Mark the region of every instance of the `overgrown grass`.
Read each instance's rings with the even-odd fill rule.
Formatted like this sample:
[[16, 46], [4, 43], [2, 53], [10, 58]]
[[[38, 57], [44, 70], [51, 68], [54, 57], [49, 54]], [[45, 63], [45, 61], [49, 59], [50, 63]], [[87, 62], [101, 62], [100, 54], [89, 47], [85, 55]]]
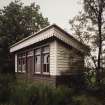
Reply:
[[[105, 103], [104, 98], [105, 100], [104, 94], [101, 98], [101, 95], [97, 93], [100, 93], [100, 91], [95, 93], [95, 91], [85, 90], [76, 90], [73, 88], [69, 88], [64, 86], [60, 86], [56, 88], [52, 86], [50, 86], [46, 84], [32, 83], [29, 81], [13, 81], [16, 79], [13, 76], [8, 74], [9, 75], [0, 75], [0, 105], [104, 105]], [[105, 92], [103, 87], [103, 91], [101, 92]]]
[[17, 105], [76, 105], [76, 103], [73, 99], [72, 97], [73, 95], [73, 90], [69, 89], [71, 88], [61, 87], [55, 88], [47, 85], [39, 84], [23, 84], [25, 83], [21, 84], [15, 85], [11, 93], [12, 93], [11, 96], [10, 103], [14, 105], [14, 104]]
[[[6, 105], [76, 105], [76, 103], [74, 99], [73, 98], [73, 90], [69, 88], [61, 86], [56, 88], [45, 84], [37, 84], [39, 83], [35, 84], [30, 82], [24, 81], [18, 82], [14, 81], [16, 82], [11, 82], [13, 78], [10, 77], [12, 76], [3, 76], [3, 74], [0, 78], [2, 87], [0, 87], [1, 89], [0, 100], [1, 104]], [[8, 78], [10, 79], [5, 79]]]

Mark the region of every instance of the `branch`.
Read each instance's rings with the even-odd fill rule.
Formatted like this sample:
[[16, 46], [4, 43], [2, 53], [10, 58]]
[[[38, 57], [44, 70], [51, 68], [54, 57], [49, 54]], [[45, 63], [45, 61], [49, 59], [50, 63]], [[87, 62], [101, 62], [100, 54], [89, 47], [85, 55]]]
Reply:
[[[87, 1], [88, 5], [95, 14], [96, 18], [98, 14], [98, 10], [94, 8], [91, 4], [91, 2], [90, 4], [91, 0], [89, 3], [89, 1]], [[95, 5], [95, 1], [93, 0], [92, 2], [93, 2], [96, 8], [98, 6]]]

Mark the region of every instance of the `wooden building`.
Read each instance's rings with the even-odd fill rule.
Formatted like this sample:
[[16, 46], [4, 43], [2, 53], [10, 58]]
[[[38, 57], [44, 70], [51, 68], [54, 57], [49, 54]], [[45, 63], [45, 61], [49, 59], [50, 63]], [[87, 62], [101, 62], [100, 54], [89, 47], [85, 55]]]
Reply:
[[30, 36], [25, 38], [22, 40], [16, 43], [10, 47], [10, 51], [15, 57], [15, 67], [16, 77], [21, 79], [32, 80], [38, 82], [45, 82], [50, 83], [55, 85], [61, 83], [69, 83], [70, 81], [70, 77], [72, 77], [74, 75], [80, 75], [84, 70], [84, 58], [88, 51], [88, 47], [77, 40], [68, 33], [62, 29], [58, 26], [54, 24], [50, 26], [49, 26]]

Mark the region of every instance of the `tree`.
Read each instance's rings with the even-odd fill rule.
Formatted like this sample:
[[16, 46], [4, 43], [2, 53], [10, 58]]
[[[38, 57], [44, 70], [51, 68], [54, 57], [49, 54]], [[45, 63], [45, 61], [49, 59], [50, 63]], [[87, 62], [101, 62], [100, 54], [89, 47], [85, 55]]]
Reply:
[[42, 28], [47, 27], [45, 26], [49, 25], [48, 19], [43, 17], [42, 13], [40, 13], [40, 7], [34, 3], [29, 6], [23, 6], [23, 4], [19, 1], [14, 1], [16, 2], [12, 2], [6, 7], [5, 7], [1, 10], [0, 11], [0, 36], [4, 36], [8, 37], [9, 43], [12, 44], [21, 39], [28, 36], [33, 33], [36, 32]]
[[88, 28], [90, 28], [90, 24], [87, 23], [89, 22], [87, 17], [86, 14], [81, 11], [80, 11], [78, 15], [76, 15], [73, 19], [72, 18], [69, 22], [71, 26], [71, 29], [73, 33], [73, 36], [77, 39], [84, 44], [88, 44], [90, 40], [91, 35], [90, 34], [92, 33], [89, 33]]
[[101, 78], [101, 74], [100, 74], [102, 70], [101, 66], [102, 52], [102, 44], [104, 40], [103, 37], [103, 33], [102, 29], [105, 28], [105, 19], [104, 15], [105, 11], [105, 1], [103, 0], [84, 0], [84, 9], [90, 19], [93, 24], [94, 25], [98, 28], [97, 29], [98, 32], [96, 36], [97, 40], [98, 54], [97, 66], [96, 71], [97, 69], [96, 76], [98, 86], [100, 83]]
[[[5, 69], [6, 65], [5, 65], [6, 63], [9, 67], [10, 57], [9, 59], [10, 54], [9, 51], [9, 47], [14, 43], [38, 31], [42, 28], [47, 27], [45, 26], [49, 25], [48, 18], [44, 18], [41, 12], [40, 11], [40, 7], [39, 5], [35, 5], [35, 3], [33, 3], [29, 6], [24, 6], [22, 5], [24, 4], [19, 1], [15, 1], [13, 2], [12, 2], [7, 6], [0, 10], [0, 60], [1, 64], [0, 65], [0, 69], [2, 69], [2, 71], [6, 71]], [[9, 68], [8, 66], [7, 68]]]
[[69, 21], [70, 25], [71, 25], [72, 35], [78, 40], [82, 43], [88, 45], [90, 49], [90, 53], [89, 51], [88, 56], [85, 57], [85, 71], [87, 75], [87, 80], [88, 80], [90, 85], [94, 85], [93, 84], [91, 80], [94, 74], [96, 67], [96, 61], [95, 57], [96, 58], [93, 54], [94, 51], [95, 53], [96, 46], [93, 44], [92, 43], [94, 42], [94, 38], [93, 36], [94, 36], [96, 31], [94, 26], [93, 28], [92, 25], [86, 14], [87, 13], [85, 13], [82, 11], [80, 11], [78, 15], [77, 15], [72, 19]]
[[[104, 37], [105, 31], [104, 32], [105, 26], [105, 19], [104, 15], [105, 11], [105, 1], [103, 0], [83, 0], [84, 12], [84, 13], [78, 16], [77, 17], [77, 18], [72, 21], [71, 20], [71, 25], [72, 23], [74, 27], [75, 26], [77, 30], [74, 31], [81, 32], [83, 33], [79, 33], [80, 35], [78, 36], [82, 35], [81, 38], [83, 40], [84, 40], [84, 36], [85, 38], [90, 40], [89, 45], [91, 42], [91, 47], [92, 51], [99, 52], [94, 56], [92, 55], [91, 57], [95, 65], [96, 73], [96, 77], [97, 85], [100, 85], [102, 78], [102, 73], [105, 66], [104, 63], [105, 65], [103, 58], [104, 60], [104, 43], [105, 35]], [[80, 23], [78, 25], [74, 25], [74, 21], [76, 20]]]

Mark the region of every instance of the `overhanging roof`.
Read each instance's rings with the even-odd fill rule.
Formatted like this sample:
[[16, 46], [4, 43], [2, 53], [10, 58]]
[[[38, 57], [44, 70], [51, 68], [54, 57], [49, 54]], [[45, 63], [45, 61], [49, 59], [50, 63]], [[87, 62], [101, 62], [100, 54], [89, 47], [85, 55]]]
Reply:
[[38, 42], [42, 41], [51, 37], [55, 37], [59, 39], [65, 43], [77, 49], [82, 52], [86, 52], [90, 49], [88, 47], [77, 40], [67, 32], [65, 31], [57, 25], [56, 24], [52, 24], [54, 25], [51, 25], [45, 28], [34, 34], [29, 36], [30, 37], [27, 37], [22, 40], [21, 40], [18, 42], [14, 44], [10, 47], [10, 52], [14, 52], [26, 47], [27, 47]]

